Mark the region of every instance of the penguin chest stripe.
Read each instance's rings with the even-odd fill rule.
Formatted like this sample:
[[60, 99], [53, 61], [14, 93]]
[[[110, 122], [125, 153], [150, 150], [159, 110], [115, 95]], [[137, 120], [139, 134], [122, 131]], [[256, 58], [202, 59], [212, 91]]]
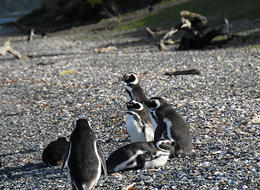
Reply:
[[174, 141], [172, 137], [171, 130], [172, 126], [172, 122], [167, 118], [166, 117], [163, 119], [163, 123], [164, 122], [166, 126], [166, 130], [168, 139], [172, 142]]
[[125, 161], [117, 165], [114, 169], [115, 173], [116, 172], [123, 169], [130, 168], [137, 166], [136, 160], [135, 159], [140, 155], [145, 153], [145, 151], [139, 150], [137, 152], [128, 159]]

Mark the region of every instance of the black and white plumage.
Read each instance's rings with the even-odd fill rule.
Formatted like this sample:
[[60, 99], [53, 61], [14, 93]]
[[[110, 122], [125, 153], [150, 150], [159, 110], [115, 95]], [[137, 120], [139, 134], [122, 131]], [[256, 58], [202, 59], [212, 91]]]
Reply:
[[54, 141], [53, 141], [49, 144], [47, 146], [43, 151], [42, 156], [42, 160], [46, 165], [51, 166], [55, 166], [60, 165], [63, 163], [66, 152], [69, 146], [69, 142], [67, 141], [65, 137], [61, 137]]
[[187, 155], [191, 155], [192, 151], [192, 140], [189, 128], [182, 117], [173, 109], [171, 105], [166, 102], [163, 98], [157, 97], [153, 97], [155, 98], [148, 99], [143, 102], [149, 107], [150, 111], [150, 117], [154, 126], [156, 127], [154, 139], [156, 141], [162, 138], [162, 134], [164, 136], [172, 142], [175, 141], [175, 155], [182, 154]]
[[137, 142], [129, 144], [120, 148], [112, 153], [109, 157], [106, 162], [108, 172], [115, 172], [123, 170], [131, 170], [144, 169], [148, 168], [164, 166], [166, 163], [168, 159], [170, 154], [170, 150], [172, 149], [171, 142], [168, 140], [161, 140], [157, 142], [153, 141], [149, 142]]
[[127, 73], [129, 74], [124, 74], [122, 78], [120, 79], [122, 80], [126, 83], [125, 90], [126, 90], [126, 94], [127, 102], [130, 102], [131, 100], [135, 100], [139, 102], [143, 102], [146, 98], [147, 99], [145, 95], [143, 90], [139, 84], [139, 80], [136, 74], [132, 73]]
[[96, 136], [93, 132], [87, 120], [85, 119], [78, 119], [75, 124], [75, 128], [71, 135], [69, 148], [67, 154], [67, 156], [62, 168], [66, 165], [68, 170], [68, 177], [71, 181], [73, 189], [79, 189], [86, 190], [93, 189], [97, 183], [101, 175], [102, 169], [106, 175], [106, 165], [101, 152], [100, 151], [97, 144], [97, 140]]
[[153, 141], [154, 139], [154, 131], [155, 131], [150, 119], [149, 115], [149, 111], [146, 106], [144, 107], [142, 103], [133, 100], [127, 103], [127, 107], [128, 111], [126, 113], [126, 127], [130, 136], [131, 143], [136, 142], [146, 142]]

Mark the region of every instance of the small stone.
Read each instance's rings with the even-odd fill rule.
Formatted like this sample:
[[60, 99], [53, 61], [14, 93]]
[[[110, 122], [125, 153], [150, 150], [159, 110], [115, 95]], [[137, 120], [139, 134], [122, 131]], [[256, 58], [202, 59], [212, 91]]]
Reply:
[[230, 184], [233, 185], [238, 185], [238, 182], [233, 180], [233, 182], [232, 180]]
[[260, 124], [260, 115], [258, 115], [254, 117], [251, 121], [253, 124]]

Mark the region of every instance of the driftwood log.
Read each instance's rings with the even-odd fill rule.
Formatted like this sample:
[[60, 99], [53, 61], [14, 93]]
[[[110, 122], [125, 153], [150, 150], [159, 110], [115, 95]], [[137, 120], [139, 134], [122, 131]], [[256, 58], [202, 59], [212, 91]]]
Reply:
[[202, 74], [200, 72], [200, 70], [196, 69], [190, 69], [188, 70], [174, 71], [169, 72], [165, 72], [164, 75], [172, 76], [172, 75], [176, 76], [177, 75], [198, 75]]
[[16, 57], [14, 58], [21, 59], [22, 59], [22, 57], [20, 53], [12, 48], [10, 45], [10, 41], [6, 41], [3, 45], [4, 46], [0, 47], [0, 56], [4, 56], [6, 53], [10, 53], [14, 55]]

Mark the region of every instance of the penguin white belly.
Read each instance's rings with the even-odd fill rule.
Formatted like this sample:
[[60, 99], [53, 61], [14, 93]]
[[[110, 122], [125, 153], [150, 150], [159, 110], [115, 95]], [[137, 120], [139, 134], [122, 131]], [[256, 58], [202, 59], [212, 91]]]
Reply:
[[150, 118], [152, 122], [152, 124], [154, 128], [155, 129], [156, 129], [158, 125], [156, 120], [157, 118], [155, 112], [156, 111], [150, 111], [149, 114]]
[[[129, 168], [132, 168], [137, 166], [137, 163], [135, 159], [138, 157], [136, 156], [138, 156], [145, 153], [145, 151], [140, 150], [139, 149], [136, 153], [125, 161], [117, 165], [114, 169], [115, 172]], [[132, 164], [129, 164], [130, 163]]]
[[131, 143], [136, 142], [142, 142], [146, 141], [145, 138], [145, 137], [138, 121], [136, 121], [133, 115], [129, 114], [127, 114], [126, 117], [126, 125], [128, 132], [130, 136], [130, 139]]
[[154, 141], [154, 129], [152, 125], [151, 127], [151, 125], [147, 123], [146, 126], [143, 127], [145, 127], [144, 132], [145, 132], [144, 137], [145, 135], [145, 141], [147, 142]]
[[158, 151], [156, 155], [155, 156], [154, 155], [155, 159], [153, 159], [145, 161], [145, 163], [144, 168], [148, 168], [157, 167], [164, 166], [166, 163], [169, 157], [169, 153], [161, 152], [163, 151]]
[[168, 139], [172, 142], [175, 140], [172, 138], [171, 131], [172, 125], [171, 121], [167, 118], [165, 117], [163, 120], [163, 121], [166, 125], [167, 129], [166, 130]]

